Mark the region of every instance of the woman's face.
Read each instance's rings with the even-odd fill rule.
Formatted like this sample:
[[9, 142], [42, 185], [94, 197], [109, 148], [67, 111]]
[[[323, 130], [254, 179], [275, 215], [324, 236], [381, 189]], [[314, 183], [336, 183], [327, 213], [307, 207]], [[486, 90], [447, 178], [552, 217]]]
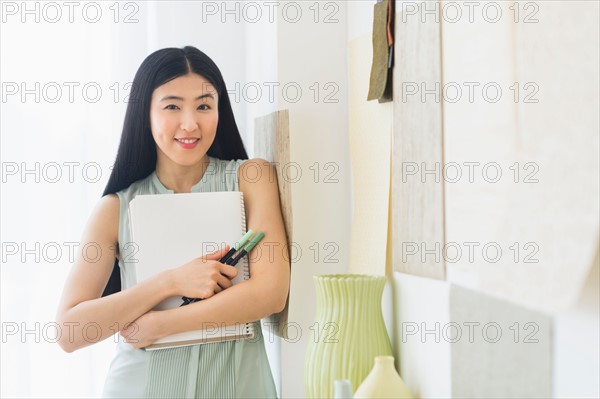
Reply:
[[157, 156], [164, 161], [173, 163], [183, 166], [192, 166], [201, 161], [214, 141], [218, 122], [218, 96], [215, 88], [207, 79], [194, 73], [190, 73], [172, 80], [156, 88], [152, 95], [150, 109], [150, 121], [152, 134], [157, 146]]

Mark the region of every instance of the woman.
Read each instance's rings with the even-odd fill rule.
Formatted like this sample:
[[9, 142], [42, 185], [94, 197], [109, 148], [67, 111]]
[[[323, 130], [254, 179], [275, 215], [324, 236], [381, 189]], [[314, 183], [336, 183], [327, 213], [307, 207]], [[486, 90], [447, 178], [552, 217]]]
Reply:
[[[235, 269], [218, 261], [227, 249], [206, 256], [204, 260], [194, 260], [137, 284], [130, 264], [123, 262], [124, 243], [131, 242], [127, 214], [129, 201], [139, 194], [177, 193], [207, 191], [243, 191], [248, 229], [264, 232], [270, 247], [284, 249], [286, 243], [275, 174], [270, 163], [260, 159], [248, 160], [232, 111], [225, 84], [218, 68], [210, 58], [197, 49], [189, 46], [182, 49], [168, 48], [156, 51], [145, 59], [135, 76], [115, 164], [103, 196], [91, 216], [82, 237], [82, 244], [93, 243], [100, 248], [98, 259], [91, 260], [82, 255], [77, 259], [66, 283], [57, 316], [58, 323], [69, 328], [69, 334], [62, 334], [59, 344], [65, 351], [70, 352], [107, 338], [119, 331], [118, 349], [106, 379], [103, 397], [275, 397], [276, 393], [265, 352], [259, 319], [283, 310], [289, 286], [289, 267], [282, 250], [269, 251], [264, 247], [261, 253], [270, 255], [250, 259], [250, 279], [233, 287], [230, 280], [236, 275]], [[225, 324], [255, 322], [259, 335], [257, 339], [232, 341], [150, 351], [141, 349], [162, 337], [175, 333], [198, 329], [206, 322]], [[152, 308], [167, 297], [176, 295], [206, 299], [186, 306], [152, 313]], [[111, 295], [102, 296], [116, 258], [119, 266], [123, 289]], [[89, 338], [88, 323], [99, 326], [100, 336]]]

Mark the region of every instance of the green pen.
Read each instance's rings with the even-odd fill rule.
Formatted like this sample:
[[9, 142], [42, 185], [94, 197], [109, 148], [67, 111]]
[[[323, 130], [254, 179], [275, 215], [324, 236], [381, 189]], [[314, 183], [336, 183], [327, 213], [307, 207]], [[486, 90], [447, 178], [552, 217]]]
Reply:
[[[248, 240], [254, 233], [252, 230], [248, 230], [248, 231], [245, 235], [241, 237], [239, 241], [234, 244], [234, 245], [228, 252], [225, 256], [220, 259], [220, 263], [225, 263], [230, 260], [233, 255], [244, 245], [245, 245]], [[196, 302], [200, 299], [196, 298], [188, 298], [190, 297], [182, 297], [183, 302], [181, 306], [187, 305], [187, 304]]]
[[247, 246], [242, 249], [239, 254], [238, 254], [234, 257], [228, 259], [225, 263], [229, 265], [236, 265], [240, 259], [251, 251], [262, 239], [265, 235], [263, 232], [259, 232], [250, 242]]
[[226, 263], [243, 245], [245, 245], [248, 240], [254, 233], [252, 230], [248, 230], [248, 232], [237, 242], [234, 245], [228, 252], [225, 256], [220, 259], [221, 264], [222, 263]]
[[[239, 252], [239, 254], [234, 257], [230, 257], [226, 262], [227, 265], [235, 266], [243, 256], [244, 256], [248, 253], [261, 241], [264, 236], [264, 232], [259, 232], [251, 241], [246, 247]], [[200, 300], [199, 298], [191, 298], [183, 297], [184, 302], [179, 306], [184, 306], [189, 304], [194, 303]]]

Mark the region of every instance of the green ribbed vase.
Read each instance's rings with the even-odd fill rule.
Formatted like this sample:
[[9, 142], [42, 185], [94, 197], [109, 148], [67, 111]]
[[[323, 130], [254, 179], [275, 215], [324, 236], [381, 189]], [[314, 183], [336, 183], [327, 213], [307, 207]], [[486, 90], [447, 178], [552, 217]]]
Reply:
[[305, 392], [307, 398], [333, 398], [334, 380], [349, 379], [352, 383], [353, 390], [357, 388], [372, 370], [375, 356], [392, 355], [391, 346], [382, 315], [381, 302], [386, 278], [381, 276], [350, 274], [314, 275], [317, 295], [317, 309], [316, 322], [313, 329], [313, 337], [309, 341], [305, 361]]

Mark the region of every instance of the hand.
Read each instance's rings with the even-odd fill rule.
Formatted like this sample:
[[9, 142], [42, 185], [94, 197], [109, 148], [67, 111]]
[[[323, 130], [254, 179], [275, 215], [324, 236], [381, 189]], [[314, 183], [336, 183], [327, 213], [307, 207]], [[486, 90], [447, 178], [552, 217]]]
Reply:
[[158, 339], [167, 335], [160, 327], [165, 325], [159, 321], [162, 312], [158, 311], [150, 311], [129, 324], [119, 333], [123, 338], [125, 342], [129, 344], [136, 349], [143, 348], [153, 343]]
[[226, 248], [195, 259], [173, 270], [173, 276], [176, 295], [180, 295], [192, 298], [208, 298], [219, 292], [232, 286], [231, 280], [237, 275], [237, 269], [233, 266], [222, 264], [219, 260], [229, 251], [229, 245]]

